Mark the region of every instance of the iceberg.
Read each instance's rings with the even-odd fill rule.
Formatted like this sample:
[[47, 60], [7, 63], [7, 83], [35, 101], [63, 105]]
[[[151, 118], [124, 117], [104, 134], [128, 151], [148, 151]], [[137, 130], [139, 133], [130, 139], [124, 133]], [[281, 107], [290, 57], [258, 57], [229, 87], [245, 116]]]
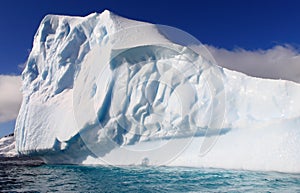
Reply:
[[290, 172], [300, 172], [300, 90], [300, 85], [291, 81], [256, 78], [218, 66], [206, 50], [189, 36], [168, 27], [127, 19], [116, 15], [107, 10], [100, 14], [95, 13], [82, 17], [47, 15], [42, 21], [34, 38], [34, 43], [25, 68], [22, 74], [23, 84], [22, 90], [23, 98], [15, 129], [16, 147], [19, 154], [40, 156], [48, 163], [94, 164], [113, 165], [132, 165], [209, 167]]
[[17, 156], [17, 153], [15, 149], [15, 140], [13, 134], [5, 136], [1, 138], [0, 139], [0, 158], [3, 157], [13, 157]]

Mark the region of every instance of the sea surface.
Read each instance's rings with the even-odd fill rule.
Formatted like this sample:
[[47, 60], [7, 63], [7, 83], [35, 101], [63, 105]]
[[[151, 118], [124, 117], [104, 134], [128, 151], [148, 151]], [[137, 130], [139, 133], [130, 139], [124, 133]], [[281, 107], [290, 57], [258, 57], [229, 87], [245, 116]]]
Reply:
[[260, 172], [232, 170], [193, 168], [171, 167], [114, 167], [92, 166], [60, 165], [45, 165], [38, 161], [22, 160], [0, 160], [0, 192], [102, 192], [177, 192], [290, 192], [300, 192], [300, 174], [292, 174], [273, 172]]

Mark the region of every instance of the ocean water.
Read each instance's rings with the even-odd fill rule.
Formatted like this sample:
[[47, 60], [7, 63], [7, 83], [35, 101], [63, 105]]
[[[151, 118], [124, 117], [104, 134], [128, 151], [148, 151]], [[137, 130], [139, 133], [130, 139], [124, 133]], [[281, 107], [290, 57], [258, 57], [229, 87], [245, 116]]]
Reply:
[[300, 174], [291, 174], [272, 172], [264, 172], [242, 171], [215, 169], [192, 168], [170, 167], [114, 167], [92, 166], [58, 165], [48, 165], [32, 164], [28, 162], [21, 164], [13, 162], [2, 161], [0, 167], [0, 192], [95, 192], [190, 192], [300, 192]]

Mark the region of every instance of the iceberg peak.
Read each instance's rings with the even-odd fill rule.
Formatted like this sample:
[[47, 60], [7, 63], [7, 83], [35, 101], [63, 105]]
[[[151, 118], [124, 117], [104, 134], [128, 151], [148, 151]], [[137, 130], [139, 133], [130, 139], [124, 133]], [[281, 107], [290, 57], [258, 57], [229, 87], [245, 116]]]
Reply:
[[101, 15], [105, 15], [110, 16], [111, 14], [115, 14], [114, 13], [107, 9], [105, 9], [102, 13], [101, 11]]

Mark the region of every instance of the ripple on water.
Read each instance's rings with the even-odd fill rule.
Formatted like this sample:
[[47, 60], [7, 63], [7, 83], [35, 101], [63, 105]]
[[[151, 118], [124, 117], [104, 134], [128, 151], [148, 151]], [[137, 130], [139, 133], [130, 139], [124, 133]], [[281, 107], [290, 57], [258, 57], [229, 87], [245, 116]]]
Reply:
[[9, 192], [13, 191], [20, 192], [121, 192], [215, 192], [300, 192], [300, 174], [290, 174], [271, 172], [262, 172], [242, 171], [215, 169], [184, 168], [176, 167], [125, 167], [121, 168], [117, 167], [85, 166], [59, 165], [45, 165], [37, 166], [0, 164], [0, 192]]

